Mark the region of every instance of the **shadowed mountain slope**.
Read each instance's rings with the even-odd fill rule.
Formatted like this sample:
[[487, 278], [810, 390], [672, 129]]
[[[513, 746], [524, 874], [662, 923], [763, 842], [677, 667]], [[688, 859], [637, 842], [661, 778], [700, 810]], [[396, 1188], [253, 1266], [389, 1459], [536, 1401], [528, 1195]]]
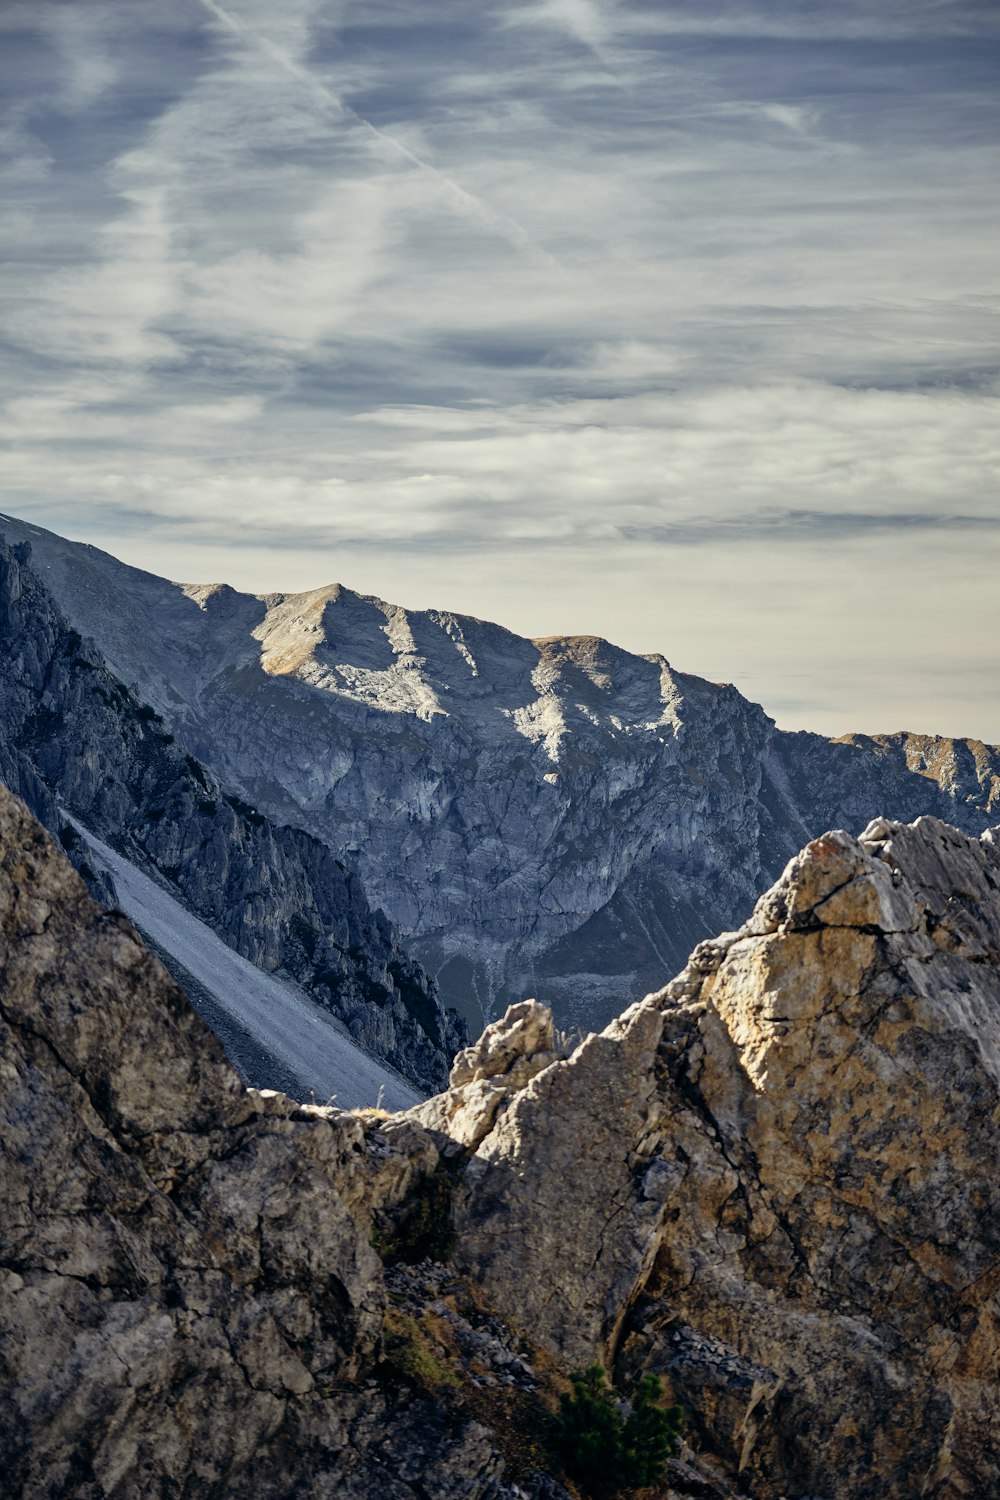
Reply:
[[265, 970], [287, 973], [344, 1022], [353, 1038], [427, 1090], [442, 1082], [462, 1032], [444, 1011], [433, 983], [401, 947], [386, 916], [370, 907], [361, 882], [321, 841], [294, 828], [278, 826], [220, 785], [214, 775], [178, 746], [153, 708], [133, 695], [107, 668], [96, 650], [63, 617], [34, 570], [29, 545], [0, 542], [0, 775], [86, 865], [87, 853], [64, 812], [69, 811], [131, 861], [162, 878], [170, 890], [242, 955]]

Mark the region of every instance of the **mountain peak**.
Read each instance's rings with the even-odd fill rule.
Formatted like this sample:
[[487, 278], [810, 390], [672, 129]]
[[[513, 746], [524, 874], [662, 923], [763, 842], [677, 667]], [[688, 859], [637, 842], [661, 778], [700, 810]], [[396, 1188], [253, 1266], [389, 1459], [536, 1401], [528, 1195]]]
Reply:
[[304, 592], [250, 596], [216, 586], [185, 590], [43, 532], [31, 539], [47, 583], [81, 635], [93, 637], [114, 671], [165, 717], [171, 733], [241, 796], [278, 821], [302, 825], [354, 867], [415, 954], [474, 1027], [530, 992], [555, 1007], [561, 1024], [593, 1026], [679, 965], [698, 938], [738, 923], [794, 850], [825, 826], [859, 829], [880, 811], [907, 821], [929, 812], [976, 833], [994, 819], [1000, 803], [1000, 750], [925, 736], [827, 738], [779, 732], [764, 711], [736, 691], [678, 671], [659, 654], [637, 655], [586, 633], [525, 639], [500, 626], [443, 610], [410, 610], [335, 584]]

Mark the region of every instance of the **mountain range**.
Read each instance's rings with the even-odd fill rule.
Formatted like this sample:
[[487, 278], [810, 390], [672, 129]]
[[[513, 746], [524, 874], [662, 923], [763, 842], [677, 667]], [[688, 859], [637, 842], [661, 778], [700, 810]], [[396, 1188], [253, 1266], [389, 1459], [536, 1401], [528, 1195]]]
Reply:
[[3, 517], [0, 534], [31, 549], [31, 567], [60, 612], [110, 670], [232, 799], [276, 824], [302, 829], [345, 866], [443, 996], [475, 1030], [507, 1005], [530, 994], [550, 1004], [561, 1026], [593, 1030], [680, 967], [696, 941], [738, 925], [799, 846], [830, 826], [858, 830], [878, 814], [906, 821], [928, 813], [975, 834], [1000, 818], [1000, 750], [982, 743], [908, 732], [838, 739], [784, 731], [735, 689], [677, 671], [660, 655], [635, 655], [594, 637], [523, 638], [500, 626], [442, 610], [410, 610], [333, 585], [304, 593], [242, 594], [227, 586], [172, 583], [23, 521]]

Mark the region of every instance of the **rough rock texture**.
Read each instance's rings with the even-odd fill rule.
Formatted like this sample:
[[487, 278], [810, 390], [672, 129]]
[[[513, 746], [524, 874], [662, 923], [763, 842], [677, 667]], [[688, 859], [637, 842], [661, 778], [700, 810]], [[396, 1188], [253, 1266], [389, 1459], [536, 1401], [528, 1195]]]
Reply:
[[244, 1091], [217, 1044], [122, 919], [98, 909], [40, 827], [3, 792], [0, 796], [0, 941], [3, 946], [3, 998], [0, 1002], [0, 1345], [3, 1496], [371, 1496], [494, 1496], [502, 1463], [481, 1427], [449, 1428], [439, 1411], [403, 1399], [393, 1411], [384, 1392], [357, 1385], [358, 1370], [372, 1364], [386, 1303], [381, 1263], [369, 1243], [371, 1207], [398, 1193], [437, 1152], [412, 1124], [402, 1126], [403, 1153], [384, 1130], [379, 1155], [364, 1151], [364, 1127], [354, 1118]]
[[562, 1061], [550, 1062], [504, 1107], [467, 1166], [457, 1201], [458, 1261], [501, 1312], [571, 1366], [602, 1358], [622, 1375], [651, 1370], [664, 1376], [703, 1442], [756, 1497], [980, 1497], [1000, 1494], [1000, 894], [1000, 842], [989, 832], [979, 841], [925, 817], [910, 827], [876, 820], [858, 840], [836, 831], [808, 844], [740, 930], [698, 947], [684, 973]]
[[[99, 909], [46, 831], [0, 787], [0, 1493], [13, 1500], [374, 1500], [572, 1500], [556, 1476], [510, 1460], [510, 1442], [488, 1425], [492, 1416], [514, 1419], [540, 1386], [521, 1343], [448, 1268], [425, 1263], [386, 1270], [372, 1245], [375, 1223], [392, 1223], [440, 1168], [439, 1141], [412, 1120], [362, 1117], [243, 1089], [214, 1038], [122, 916]], [[716, 1494], [690, 1456], [675, 1465], [677, 1495]], [[414, 1355], [429, 1363], [430, 1373], [408, 1374]]]
[[300, 595], [244, 596], [224, 586], [182, 587], [127, 567], [105, 554], [6, 519], [8, 535], [31, 540], [47, 581], [75, 627], [95, 640], [115, 671], [158, 708], [181, 743], [241, 795], [273, 817], [305, 826], [352, 864], [418, 958], [475, 1026], [530, 993], [552, 1004], [563, 1024], [597, 1026], [683, 965], [694, 943], [741, 920], [798, 847], [828, 826], [862, 827], [879, 812], [905, 820], [932, 813], [975, 833], [996, 821], [1000, 807], [1000, 751], [980, 744], [903, 735], [832, 742], [818, 735], [780, 733], [764, 712], [735, 691], [674, 670], [662, 656], [638, 657], [592, 637], [527, 640], [497, 626], [439, 611], [410, 611], [333, 586]]
[[1000, 1162], [1000, 845], [991, 833], [978, 841], [932, 819], [822, 836], [797, 856], [742, 929], [700, 946], [678, 979], [566, 1054], [543, 1007], [521, 1004], [457, 1059], [448, 1093], [405, 1116], [352, 1115], [243, 1090], [213, 1038], [122, 917], [99, 909], [49, 837], [15, 800], [0, 789], [0, 1434], [4, 1494], [15, 1500], [233, 1500], [251, 1493], [269, 1500], [568, 1500], [559, 1477], [518, 1446], [561, 1374], [600, 1358], [623, 1389], [652, 1370], [684, 1406], [689, 1447], [671, 1466], [661, 1495], [811, 1500], [979, 1500], [1000, 1493]]
[[408, 1113], [427, 1127], [442, 1133], [463, 1149], [474, 1149], [495, 1126], [500, 1114], [532, 1078], [573, 1049], [566, 1042], [557, 1043], [551, 1010], [531, 999], [510, 1007], [503, 1018], [487, 1027], [479, 1041], [458, 1054], [452, 1066], [448, 1090]]
[[345, 1021], [355, 1038], [426, 1089], [440, 1085], [465, 1031], [443, 1009], [435, 986], [401, 947], [385, 915], [370, 908], [361, 882], [317, 839], [292, 828], [276, 826], [220, 786], [214, 776], [173, 742], [156, 713], [130, 693], [60, 614], [34, 570], [27, 545], [7, 546], [0, 538], [0, 778], [21, 795], [83, 865], [78, 836], [61, 814], [63, 805], [141, 867], [158, 872], [189, 907], [244, 956], [268, 971], [284, 970]]

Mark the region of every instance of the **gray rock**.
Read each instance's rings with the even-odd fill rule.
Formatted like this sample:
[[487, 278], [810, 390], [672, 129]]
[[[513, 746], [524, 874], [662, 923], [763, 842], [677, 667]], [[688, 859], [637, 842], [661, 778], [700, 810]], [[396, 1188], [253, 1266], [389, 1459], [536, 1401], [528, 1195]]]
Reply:
[[64, 807], [141, 867], [158, 873], [178, 896], [239, 952], [265, 970], [286, 972], [345, 1022], [355, 1039], [427, 1090], [443, 1084], [454, 1049], [465, 1039], [464, 1028], [443, 1009], [435, 985], [401, 947], [384, 913], [371, 909], [360, 881], [319, 840], [294, 828], [276, 826], [239, 798], [224, 791], [211, 773], [179, 748], [155, 711], [130, 693], [60, 614], [33, 567], [27, 543], [10, 548], [0, 541], [0, 775], [58, 835], [103, 899], [114, 897], [89, 868], [78, 835], [62, 814]]
[[95, 641], [118, 675], [158, 709], [181, 744], [215, 772], [224, 785], [275, 819], [307, 828], [356, 869], [366, 889], [474, 1029], [530, 994], [553, 1006], [561, 1025], [598, 1029], [633, 999], [682, 967], [696, 942], [739, 924], [799, 847], [827, 827], [861, 828], [878, 813], [905, 820], [930, 813], [977, 834], [1000, 815], [1000, 753], [994, 746], [908, 734], [828, 740], [818, 735], [781, 733], [763, 711], [736, 691], [677, 671], [661, 656], [636, 656], [590, 636], [529, 641], [489, 623], [440, 611], [408, 611], [335, 585], [300, 595], [243, 596], [224, 586], [182, 587], [125, 566], [105, 554], [8, 519], [9, 537], [30, 538], [48, 584], [77, 629]]
[[520, 1490], [490, 1429], [459, 1407], [377, 1379], [387, 1297], [382, 1264], [371, 1245], [373, 1208], [393, 1204], [439, 1159], [431, 1139], [409, 1120], [368, 1129], [351, 1114], [245, 1090], [213, 1037], [122, 916], [101, 910], [40, 825], [0, 787], [0, 1450], [4, 1455], [0, 1491], [11, 1500], [183, 1500], [243, 1500], [249, 1493], [267, 1500], [512, 1500], [519, 1494], [569, 1498], [556, 1481]]
[[457, 1054], [452, 1067], [448, 1089], [409, 1113], [423, 1125], [446, 1136], [451, 1144], [474, 1149], [494, 1127], [501, 1111], [529, 1081], [567, 1053], [568, 1047], [557, 1044], [551, 1011], [532, 999], [509, 1007], [504, 1017], [488, 1026], [477, 1043]]

